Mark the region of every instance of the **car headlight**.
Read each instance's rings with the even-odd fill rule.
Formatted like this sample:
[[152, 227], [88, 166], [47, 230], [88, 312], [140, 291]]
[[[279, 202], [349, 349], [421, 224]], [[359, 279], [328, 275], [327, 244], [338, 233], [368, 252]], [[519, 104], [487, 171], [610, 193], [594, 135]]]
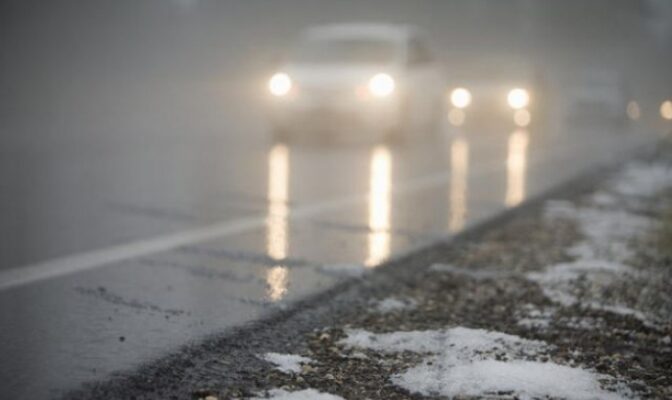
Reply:
[[530, 96], [527, 90], [519, 88], [516, 88], [509, 91], [507, 98], [508, 103], [511, 108], [516, 109], [520, 109], [524, 108], [528, 106], [530, 101]]
[[290, 91], [292, 87], [292, 82], [289, 76], [285, 73], [275, 73], [270, 79], [268, 83], [268, 88], [271, 94], [277, 97], [281, 97], [287, 95]]
[[666, 100], [661, 104], [660, 109], [660, 113], [662, 117], [663, 118], [667, 120], [672, 120], [672, 101], [670, 100]]
[[467, 108], [471, 104], [472, 98], [470, 91], [464, 88], [456, 88], [451, 92], [450, 97], [451, 102], [455, 108]]
[[377, 97], [384, 97], [389, 96], [393, 92], [395, 88], [395, 84], [394, 80], [390, 75], [383, 73], [379, 73], [374, 76], [369, 80], [368, 84], [368, 88], [371, 94]]

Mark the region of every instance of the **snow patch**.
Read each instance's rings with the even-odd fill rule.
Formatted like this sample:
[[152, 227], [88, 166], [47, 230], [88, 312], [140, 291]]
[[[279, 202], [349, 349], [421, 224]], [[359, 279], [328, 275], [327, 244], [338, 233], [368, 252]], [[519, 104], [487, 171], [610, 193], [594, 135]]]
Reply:
[[323, 393], [313, 389], [308, 389], [292, 392], [287, 391], [283, 389], [275, 389], [268, 392], [268, 397], [256, 397], [250, 400], [262, 400], [266, 399], [279, 400], [344, 400], [342, 397], [326, 393]]
[[607, 305], [602, 303], [596, 302], [591, 302], [585, 304], [588, 308], [605, 311], [615, 314], [633, 317], [637, 319], [645, 325], [651, 328], [658, 328], [658, 324], [651, 318], [645, 314], [640, 311], [626, 306], [620, 305]]
[[549, 347], [544, 342], [524, 339], [518, 336], [493, 331], [458, 327], [445, 330], [411, 331], [376, 334], [365, 330], [353, 329], [346, 330], [347, 337], [339, 342], [347, 346], [358, 348], [366, 348], [386, 353], [394, 353], [404, 351], [409, 351], [419, 353], [438, 353], [447, 349], [466, 358], [470, 358], [478, 353], [501, 351], [507, 351], [519, 354], [535, 354]]
[[604, 207], [612, 206], [617, 204], [618, 200], [610, 193], [604, 191], [600, 191], [593, 194], [591, 199], [593, 204]]
[[456, 396], [471, 396], [478, 397], [508, 393], [520, 399], [533, 399], [550, 397], [580, 400], [611, 399], [623, 399], [623, 396], [603, 390], [600, 386], [597, 375], [586, 370], [550, 363], [532, 361], [516, 360], [508, 362], [493, 360], [484, 360], [468, 363], [454, 364], [449, 360], [438, 358], [411, 369], [394, 379], [395, 383], [411, 391], [426, 395], [438, 395], [452, 398]]
[[359, 351], [356, 351], [349, 355], [348, 358], [355, 359], [364, 360], [368, 360], [369, 358], [367, 355]]
[[592, 207], [577, 207], [564, 205], [560, 209], [557, 204], [550, 204], [546, 210], [546, 215], [555, 218], [571, 219], [577, 223], [580, 230], [586, 239], [571, 248], [568, 254], [583, 259], [591, 259], [602, 258], [624, 262], [632, 256], [632, 252], [629, 247], [629, 241], [638, 234], [650, 228], [653, 221], [648, 218], [636, 215], [620, 210], [590, 208]]
[[630, 240], [639, 233], [650, 228], [653, 221], [648, 218], [632, 214], [622, 210], [587, 207], [578, 207], [567, 201], [552, 200], [547, 202], [545, 208], [545, 217], [549, 219], [568, 219], [576, 222], [586, 239], [570, 249], [569, 254], [578, 258], [585, 259], [605, 258], [616, 261], [625, 261], [633, 255], [628, 246]]
[[555, 308], [546, 308], [540, 309], [531, 304], [526, 304], [521, 310], [517, 312], [518, 321], [517, 322], [518, 325], [526, 328], [543, 329], [548, 328], [555, 314], [556, 310]]
[[[547, 298], [554, 302], [564, 306], [578, 305], [587, 308], [605, 311], [615, 314], [633, 316], [649, 326], [654, 326], [653, 320], [640, 311], [623, 304], [605, 303], [603, 294], [627, 280], [651, 279], [626, 264], [634, 256], [633, 241], [654, 226], [655, 220], [620, 209], [616, 206], [625, 201], [653, 196], [668, 187], [672, 186], [672, 169], [670, 165], [638, 162], [629, 164], [611, 183], [607, 189], [594, 194], [591, 198], [588, 206], [578, 206], [566, 201], [548, 201], [545, 208], [545, 217], [553, 219], [568, 219], [576, 222], [585, 239], [566, 250], [567, 254], [575, 258], [574, 262], [558, 264], [547, 267], [544, 271], [527, 274], [527, 278], [538, 283]], [[587, 291], [578, 289], [587, 287], [592, 290]]]
[[578, 282], [585, 280], [598, 283], [602, 286], [608, 286], [612, 283], [620, 281], [628, 277], [635, 278], [640, 275], [637, 271], [626, 265], [600, 260], [580, 260], [574, 262], [557, 264], [549, 267], [543, 272], [528, 273], [526, 277], [530, 280], [538, 283], [546, 297], [550, 300], [563, 306], [579, 305], [588, 308], [617, 313], [623, 315], [630, 315], [648, 324], [648, 319], [640, 312], [635, 311], [621, 305], [606, 305], [584, 298], [578, 298], [575, 294], [575, 288]]
[[595, 279], [597, 275], [604, 275], [601, 279], [609, 278], [620, 279], [624, 276], [636, 277], [640, 274], [631, 267], [618, 263], [614, 263], [603, 260], [580, 260], [573, 262], [556, 264], [549, 267], [543, 272], [533, 272], [526, 275], [528, 279], [532, 280], [544, 285], [549, 285], [553, 286], [562, 284], [571, 283], [580, 278], [587, 277], [591, 279]]
[[375, 307], [378, 312], [383, 314], [392, 312], [396, 311], [411, 310], [417, 308], [417, 302], [413, 299], [399, 299], [390, 297], [382, 300], [377, 303]]
[[517, 321], [518, 325], [526, 328], [543, 329], [548, 328], [550, 324], [550, 319], [546, 318], [522, 318]]
[[350, 347], [365, 348], [385, 353], [396, 353], [408, 351], [429, 355], [420, 364], [392, 377], [395, 384], [412, 392], [430, 396], [489, 396], [504, 392], [522, 399], [553, 397], [579, 399], [620, 399], [629, 394], [622, 391], [621, 395], [601, 389], [599, 380], [610, 378], [587, 370], [546, 362], [533, 361], [535, 357], [546, 354], [551, 347], [544, 342], [526, 339], [505, 333], [460, 327], [444, 330], [400, 332], [377, 334], [362, 330], [348, 330], [347, 337], [340, 342]]
[[594, 251], [593, 258], [605, 258], [617, 261], [625, 261], [632, 257], [632, 252], [629, 248], [629, 243], [632, 238], [650, 228], [652, 223], [651, 219], [619, 210], [600, 210], [589, 208], [578, 210], [576, 218], [581, 230], [587, 238], [589, 245], [591, 245]]
[[611, 186], [612, 190], [619, 194], [626, 196], [636, 196], [651, 197], [658, 193], [666, 187], [672, 186], [672, 166], [664, 163], [653, 163], [637, 162], [635, 163], [630, 163], [614, 182]]
[[262, 358], [267, 361], [275, 365], [275, 368], [283, 372], [288, 373], [297, 373], [301, 372], [301, 364], [306, 364], [313, 361], [309, 358], [297, 355], [290, 354], [272, 353], [273, 352], [264, 354]]

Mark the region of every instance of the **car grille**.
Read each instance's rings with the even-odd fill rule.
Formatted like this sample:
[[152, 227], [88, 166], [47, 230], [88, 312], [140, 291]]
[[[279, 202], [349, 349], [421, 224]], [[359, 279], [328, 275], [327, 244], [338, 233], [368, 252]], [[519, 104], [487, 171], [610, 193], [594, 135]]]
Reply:
[[307, 100], [320, 103], [329, 103], [339, 101], [350, 100], [354, 99], [354, 90], [346, 88], [331, 88], [327, 89], [323, 88], [302, 88], [299, 94]]

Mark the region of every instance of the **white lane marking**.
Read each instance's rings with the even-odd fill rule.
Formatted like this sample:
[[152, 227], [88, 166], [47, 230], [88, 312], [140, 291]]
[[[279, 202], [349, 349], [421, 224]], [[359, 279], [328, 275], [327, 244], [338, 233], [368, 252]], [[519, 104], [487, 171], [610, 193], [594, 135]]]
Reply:
[[[61, 258], [27, 266], [0, 271], [0, 290], [28, 284], [34, 282], [92, 269], [105, 265], [173, 249], [185, 245], [211, 240], [222, 237], [246, 232], [263, 227], [267, 216], [258, 216], [239, 219], [149, 239]], [[309, 217], [360, 202], [367, 197], [360, 195], [345, 197], [300, 208], [293, 212], [293, 216], [298, 219]]]
[[[251, 231], [265, 226], [266, 216], [258, 216], [239, 219], [135, 242], [94, 251], [64, 257], [31, 265], [0, 271], [0, 291], [37, 282], [93, 269], [118, 262], [149, 255], [186, 245]], [[312, 217], [326, 212], [333, 211], [367, 201], [369, 194], [357, 194], [292, 209], [291, 220], [298, 220]], [[450, 178], [450, 170], [418, 177], [392, 187], [392, 194], [407, 194], [446, 184]], [[556, 158], [562, 158], [572, 154], [557, 148], [551, 149], [552, 155], [538, 154], [527, 163], [531, 166], [541, 162], [548, 162]], [[480, 165], [479, 169], [474, 172], [475, 176], [502, 170], [502, 162], [493, 162]]]

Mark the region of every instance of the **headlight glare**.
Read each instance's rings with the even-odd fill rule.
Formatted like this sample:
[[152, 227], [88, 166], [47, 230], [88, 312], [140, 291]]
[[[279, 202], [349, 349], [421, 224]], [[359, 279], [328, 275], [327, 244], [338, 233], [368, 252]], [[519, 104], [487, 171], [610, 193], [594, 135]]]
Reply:
[[468, 107], [471, 103], [472, 99], [472, 96], [469, 90], [460, 87], [453, 90], [450, 95], [450, 99], [453, 106], [460, 109]]
[[389, 75], [384, 73], [380, 73], [375, 75], [369, 80], [368, 84], [368, 88], [372, 95], [379, 97], [384, 97], [389, 96], [393, 92], [395, 88], [395, 84], [394, 79]]
[[666, 100], [661, 104], [660, 109], [660, 113], [662, 117], [663, 118], [667, 120], [672, 120], [672, 100]]
[[528, 106], [530, 101], [530, 96], [527, 90], [519, 88], [515, 88], [508, 92], [507, 101], [510, 107], [514, 109], [522, 109]]
[[268, 88], [271, 94], [277, 97], [281, 97], [287, 95], [290, 91], [292, 87], [292, 82], [289, 76], [285, 73], [275, 73], [270, 79], [268, 83]]

